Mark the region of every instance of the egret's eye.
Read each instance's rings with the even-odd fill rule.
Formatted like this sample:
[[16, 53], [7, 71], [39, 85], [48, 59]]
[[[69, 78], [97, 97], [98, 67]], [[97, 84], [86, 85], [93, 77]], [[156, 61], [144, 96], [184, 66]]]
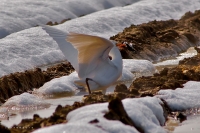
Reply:
[[109, 59], [112, 60], [112, 58], [113, 57], [109, 56]]

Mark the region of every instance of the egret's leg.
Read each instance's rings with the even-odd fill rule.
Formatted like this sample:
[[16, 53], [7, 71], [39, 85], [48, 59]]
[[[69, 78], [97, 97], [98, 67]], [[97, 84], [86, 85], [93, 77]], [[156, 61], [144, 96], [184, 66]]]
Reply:
[[86, 83], [88, 90], [89, 94], [91, 94], [91, 92], [88, 82], [89, 80], [94, 81], [92, 79], [88, 78], [86, 78]]

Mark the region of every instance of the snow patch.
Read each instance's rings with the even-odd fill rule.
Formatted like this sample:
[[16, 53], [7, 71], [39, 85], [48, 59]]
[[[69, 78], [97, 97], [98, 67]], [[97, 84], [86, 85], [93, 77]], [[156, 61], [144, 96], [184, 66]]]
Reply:
[[[51, 133], [56, 132], [80, 132], [80, 129], [85, 131], [83, 132], [91, 133], [97, 130], [97, 132], [116, 133], [124, 133], [122, 132], [131, 133], [138, 133], [138, 131], [133, 127], [125, 125], [122, 123], [118, 121], [110, 120], [105, 119], [103, 116], [108, 110], [108, 103], [103, 103], [99, 104], [95, 104], [82, 107], [70, 112], [67, 116], [67, 119], [68, 123], [66, 124], [61, 124], [41, 129], [35, 131], [34, 133], [43, 133], [47, 132]], [[126, 99], [122, 101], [123, 104], [125, 109], [129, 116], [134, 122], [138, 126], [144, 130], [144, 132], [162, 133], [166, 133], [166, 130], [161, 127], [160, 125], [164, 125], [165, 119], [163, 115], [163, 111], [161, 105], [160, 106], [161, 101], [159, 99], [152, 97], [145, 97], [147, 98], [142, 98]], [[95, 119], [96, 119], [99, 121], [96, 123], [90, 124], [89, 122]], [[82, 128], [79, 127], [84, 127]]]
[[83, 15], [85, 15], [102, 10], [118, 6], [124, 6], [128, 4], [132, 4], [138, 0], [100, 0], [102, 1], [96, 0], [86, 0], [82, 1], [78, 0], [65, 0], [53, 1], [49, 0], [43, 1], [37, 0], [31, 1], [33, 0], [26, 0], [10, 1], [2, 0], [0, 6], [2, 10], [0, 13], [0, 18], [4, 18], [0, 20], [0, 38], [2, 38], [14, 32], [15, 32], [29, 28], [33, 27], [40, 24], [45, 24], [50, 21], [60, 23], [62, 20], [67, 19], [73, 19]]
[[[53, 22], [53, 20], [57, 20], [60, 15], [67, 14], [65, 1], [52, 1], [44, 2], [25, 0], [27, 1], [7, 1], [3, 2], [3, 9], [6, 9], [0, 13], [1, 18], [6, 18], [0, 20], [0, 22], [3, 21], [0, 25], [0, 27], [7, 28], [6, 31], [1, 28], [4, 31], [1, 33], [10, 32], [8, 33], [17, 32], [7, 36], [0, 40], [0, 77], [7, 74], [15, 72], [19, 72], [36, 67], [54, 63], [62, 61], [66, 59], [62, 53], [59, 49], [55, 41], [47, 35], [47, 33], [40, 28], [42, 27], [37, 27], [31, 28], [30, 25], [36, 25], [28, 17], [29, 16], [38, 23], [45, 23], [50, 18]], [[138, 1], [132, 0], [134, 1], [123, 2], [122, 0], [114, 1], [109, 1], [112, 5], [119, 5], [120, 2], [122, 5], [127, 4], [130, 2], [137, 2], [128, 6], [120, 7], [116, 7], [105, 10], [100, 11], [78, 18], [70, 20], [60, 25], [55, 27], [66, 32], [75, 32], [88, 34], [100, 36], [107, 38], [116, 34], [122, 31], [126, 27], [132, 24], [139, 24], [153, 20], [164, 20], [173, 18], [176, 19], [180, 18], [186, 11], [193, 11], [200, 8], [200, 2], [197, 0], [188, 1], [186, 0], [179, 1], [169, 0], [156, 0], [150, 1], [146, 0]], [[94, 0], [88, 0], [83, 2], [95, 4], [91, 7], [105, 8], [104, 7], [109, 0], [104, 0], [103, 4], [99, 4], [99, 0], [95, 0], [95, 2], [90, 2]], [[25, 21], [21, 21], [22, 16], [25, 20], [27, 18], [28, 23], [27, 25]], [[70, 0], [66, 2], [76, 3], [81, 1], [74, 1]], [[24, 28], [30, 28], [22, 31], [18, 32], [17, 31], [24, 29]], [[86, 11], [90, 9], [92, 8], [85, 8]], [[36, 13], [32, 13], [32, 11], [36, 11]], [[35, 14], [40, 16], [34, 16]], [[58, 11], [59, 13], [55, 12]]]
[[175, 111], [181, 111], [192, 108], [200, 107], [200, 95], [199, 97], [200, 91], [200, 82], [192, 81], [187, 81], [189, 82], [185, 83], [183, 88], [178, 88], [175, 90], [170, 90], [172, 89], [166, 90], [160, 90], [156, 96], [157, 97], [164, 99], [172, 110]]
[[52, 80], [46, 83], [41, 87], [39, 89], [35, 90], [35, 93], [37, 93], [45, 95], [57, 95], [65, 93], [70, 95], [71, 94], [78, 88], [74, 85], [74, 81], [79, 79], [78, 76], [79, 75], [75, 72], [71, 73], [69, 76], [65, 76], [58, 78], [52, 79]]

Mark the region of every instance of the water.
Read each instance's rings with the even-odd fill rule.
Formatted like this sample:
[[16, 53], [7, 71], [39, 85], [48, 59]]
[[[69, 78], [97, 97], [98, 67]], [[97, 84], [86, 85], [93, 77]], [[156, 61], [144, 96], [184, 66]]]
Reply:
[[199, 133], [200, 131], [200, 125], [199, 127], [200, 119], [200, 115], [194, 115], [187, 117], [187, 120], [182, 123], [177, 127], [175, 129], [173, 133]]
[[52, 115], [58, 105], [62, 105], [63, 106], [67, 105], [71, 105], [76, 101], [81, 101], [82, 97], [83, 96], [75, 96], [71, 97], [65, 97], [54, 99], [45, 99], [45, 102], [51, 103], [51, 106], [48, 108], [41, 110], [36, 110], [25, 112], [21, 112], [19, 113], [13, 112], [14, 115], [10, 116], [9, 119], [10, 120], [2, 120], [1, 123], [6, 126], [8, 127], [12, 127], [15, 123], [16, 124], [20, 123], [22, 119], [31, 118], [29, 119], [33, 118], [34, 113], [35, 114], [38, 114], [40, 117], [45, 118], [46, 118]]
[[[1, 49], [0, 50], [0, 76], [2, 76], [11, 73], [11, 72], [22, 71], [33, 68], [33, 67], [51, 64], [65, 60], [65, 58], [61, 52], [58, 48], [56, 43], [39, 28], [37, 27], [25, 30], [24, 29], [29, 28], [39, 22], [45, 23], [49, 20], [45, 19], [48, 17], [52, 20], [56, 21], [59, 16], [59, 20], [63, 19], [63, 17], [56, 15], [54, 11], [49, 12], [44, 8], [39, 8], [41, 12], [44, 12], [45, 21], [39, 16], [31, 18], [30, 20], [26, 20], [26, 22], [31, 22], [25, 25], [23, 21], [21, 23], [20, 16], [24, 19], [24, 15], [33, 16], [35, 14], [28, 14], [28, 12], [22, 12], [17, 15], [17, 20], [15, 15], [11, 16], [3, 16], [2, 21], [6, 19], [6, 23], [0, 28], [0, 36], [5, 38], [0, 40]], [[193, 11], [200, 8], [200, 4], [199, 0], [194, 0], [190, 1], [184, 0], [180, 1], [168, 0], [152, 0], [151, 2], [147, 0], [142, 0], [132, 5], [121, 7], [113, 8], [108, 10], [102, 11], [85, 16], [65, 23], [56, 27], [67, 31], [71, 31], [82, 32], [95, 35], [103, 36], [107, 38], [121, 31], [126, 27], [132, 24], [138, 24], [150, 21], [155, 19], [159, 20], [174, 19], [179, 19], [185, 12], [189, 11]], [[42, 117], [47, 117], [51, 115], [54, 111], [58, 104], [64, 105], [68, 104], [69, 105], [73, 104], [74, 101], [81, 101], [83, 95], [88, 93], [82, 92], [81, 94], [76, 96], [70, 97], [66, 97], [54, 99], [45, 99], [45, 101], [50, 102], [51, 106], [44, 110], [38, 110], [27, 112], [13, 112], [13, 115], [7, 120], [0, 121], [2, 124], [10, 127], [14, 124], [18, 123], [24, 118], [32, 118], [35, 113], [39, 114]], [[196, 124], [200, 122], [198, 115], [191, 117], [179, 127], [174, 131], [175, 133], [186, 132], [198, 132], [198, 124]], [[186, 57], [190, 57], [196, 54], [194, 50], [191, 47], [186, 53], [181, 55], [174, 59], [163, 61], [156, 64], [155, 65], [159, 71], [161, 69], [164, 67], [171, 67], [177, 65], [179, 60]], [[114, 92], [112, 87], [108, 89], [108, 93]], [[16, 9], [12, 8], [13, 13], [17, 13]], [[23, 8], [23, 6], [19, 3], [19, 8]], [[51, 5], [55, 6], [57, 4], [56, 2]], [[36, 12], [36, 16], [41, 13]], [[27, 10], [26, 6], [24, 6], [24, 9]], [[6, 1], [2, 4], [4, 8], [4, 5]], [[78, 12], [80, 16], [82, 12]], [[17, 33], [13, 33], [13, 32], [21, 31]], [[84, 12], [93, 12], [91, 11], [85, 11]], [[37, 7], [41, 5], [36, 4]], [[53, 16], [49, 16], [50, 13]], [[4, 14], [9, 14], [9, 12]], [[9, 34], [9, 36], [4, 37]], [[34, 9], [34, 5], [32, 8]], [[31, 9], [30, 7], [27, 9]]]
[[[34, 113], [35, 114], [38, 114], [39, 116], [44, 118], [47, 117], [51, 116], [57, 106], [60, 105], [64, 106], [67, 105], [71, 105], [76, 101], [81, 101], [83, 96], [83, 95], [87, 95], [88, 93], [84, 91], [83, 91], [73, 96], [69, 97], [65, 97], [50, 99], [44, 99], [45, 102], [51, 103], [50, 107], [42, 110], [34, 110], [26, 112], [14, 112], [10, 113], [13, 114], [9, 116], [9, 120], [4, 119], [4, 120], [1, 121], [2, 124], [8, 127], [12, 127], [15, 123], [16, 124], [20, 123], [21, 120], [27, 118], [33, 118]], [[187, 131], [189, 133], [197, 133], [198, 129], [198, 124], [200, 121], [200, 116], [198, 115], [195, 116], [197, 117], [189, 116], [187, 121], [184, 122], [179, 125], [179, 123], [175, 128], [174, 133], [179, 133]], [[180, 60], [187, 57], [191, 57], [197, 54], [193, 47], [191, 47], [185, 52], [180, 54], [178, 57], [159, 62], [155, 64], [154, 65], [158, 68], [156, 69], [160, 70], [165, 67], [169, 67], [176, 66]], [[107, 93], [111, 93], [114, 91], [115, 85], [112, 86], [107, 89]], [[126, 82], [127, 87], [130, 86], [131, 82]]]
[[[16, 124], [20, 123], [22, 119], [30, 118], [34, 118], [33, 117], [34, 114], [38, 114], [40, 117], [45, 118], [49, 117], [50, 116], [54, 113], [57, 106], [60, 105], [64, 106], [67, 105], [71, 105], [75, 102], [81, 102], [82, 99], [84, 95], [88, 95], [88, 92], [84, 91], [80, 91], [82, 92], [76, 94], [75, 96], [55, 98], [53, 99], [44, 99], [44, 103], [45, 102], [51, 103], [50, 107], [42, 110], [34, 110], [26, 112], [11, 112], [13, 113], [10, 117], [9, 115], [9, 119], [3, 119], [1, 122], [1, 123], [9, 128]], [[112, 93], [114, 90], [116, 85], [113, 85], [108, 88], [106, 93]], [[125, 84], [128, 88], [130, 86], [131, 82], [125, 82]]]
[[158, 71], [162, 70], [163, 68], [168, 67], [168, 68], [173, 67], [177, 65], [178, 65], [179, 61], [184, 59], [185, 58], [193, 57], [193, 56], [197, 55], [197, 51], [193, 48], [195, 47], [190, 47], [187, 51], [180, 54], [178, 55], [180, 56], [174, 57], [171, 59], [164, 60], [154, 64], [156, 67]]
[[[8, 126], [6, 127], [10, 127], [14, 124], [18, 124], [22, 119], [29, 118], [33, 118], [33, 114], [37, 114], [44, 118], [45, 117], [49, 117], [54, 112], [56, 107], [59, 105], [65, 106], [66, 105], [71, 105], [76, 101], [81, 101], [83, 96], [83, 95], [87, 95], [88, 93], [84, 91], [83, 91], [80, 93], [76, 94], [76, 96], [68, 97], [57, 98], [51, 99], [44, 99], [45, 102], [51, 103], [51, 105], [49, 108], [42, 110], [36, 110], [28, 112], [23, 112], [17, 113], [15, 112], [13, 113], [17, 115], [13, 115], [8, 119], [10, 120], [2, 120], [1, 124]], [[193, 49], [195, 48], [189, 48], [187, 51], [181, 54], [177, 57], [173, 59], [163, 61], [155, 64], [155, 66], [159, 69], [161, 69], [167, 66], [171, 66], [170, 67], [177, 65], [180, 59], [182, 59], [186, 57], [190, 57], [195, 55], [196, 53], [197, 52]], [[107, 89], [107, 93], [111, 93], [114, 91], [115, 85], [113, 85]], [[127, 87], [130, 86], [131, 82], [127, 82], [125, 83]], [[193, 120], [192, 122], [194, 122]]]

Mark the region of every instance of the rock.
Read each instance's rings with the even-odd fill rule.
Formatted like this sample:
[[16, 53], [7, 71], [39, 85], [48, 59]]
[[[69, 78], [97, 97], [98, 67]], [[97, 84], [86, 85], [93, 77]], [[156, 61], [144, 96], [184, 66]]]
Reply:
[[124, 84], [118, 84], [115, 88], [114, 92], [120, 92], [129, 93], [127, 86]]
[[83, 102], [87, 104], [100, 103], [107, 102], [110, 98], [110, 96], [106, 95], [103, 94], [102, 91], [95, 91], [97, 92], [93, 92], [89, 95], [85, 95], [82, 100]]
[[1, 124], [0, 122], [0, 132], [3, 133], [11, 133], [11, 131], [6, 127], [2, 125]]
[[32, 91], [32, 88], [37, 88], [42, 86], [45, 82], [49, 81], [54, 78], [60, 77], [66, 75], [67, 75], [74, 71], [74, 69], [71, 65], [70, 63], [66, 62], [51, 67], [46, 70], [48, 71], [43, 71], [39, 68], [36, 68], [32, 70], [27, 70], [24, 72], [20, 72], [12, 73], [8, 75], [4, 76], [0, 78], [0, 102], [4, 103], [6, 99], [7, 99], [15, 95], [21, 94], [21, 93], [25, 92]]
[[119, 98], [115, 98], [110, 101], [108, 106], [109, 112], [107, 112], [104, 116], [106, 119], [111, 120], [116, 120], [120, 121], [125, 124], [128, 125], [135, 127], [138, 131], [142, 133], [144, 132], [143, 129], [140, 128], [136, 126], [136, 125], [131, 119], [126, 112], [120, 99]]
[[200, 81], [200, 66], [192, 66], [192, 67], [189, 65], [178, 65], [178, 66], [171, 68], [166, 68], [162, 70], [159, 74], [155, 74], [154, 76], [144, 77], [137, 78], [136, 80], [132, 82], [131, 86], [128, 88], [131, 90], [138, 90], [138, 91], [141, 95], [139, 96], [147, 96], [145, 95], [151, 96], [155, 95], [160, 89], [171, 89], [182, 88], [184, 83], [191, 80], [196, 81]]
[[[140, 77], [135, 80], [128, 89], [124, 84], [117, 85], [114, 93], [112, 94], [105, 95], [100, 92], [94, 92], [90, 95], [85, 96], [82, 102], [75, 102], [72, 106], [67, 105], [63, 108], [60, 104], [56, 109], [52, 116], [48, 118], [42, 118], [38, 115], [34, 115], [33, 119], [24, 119], [17, 125], [13, 126], [10, 130], [10, 132], [22, 133], [31, 132], [36, 129], [60, 123], [66, 123], [66, 115], [73, 110], [89, 104], [107, 102], [109, 101], [109, 112], [105, 114], [105, 118], [113, 120], [118, 120], [126, 124], [137, 128], [138, 132], [143, 132], [143, 130], [136, 127], [134, 123], [131, 120], [124, 109], [120, 99], [132, 97], [154, 96], [160, 89], [174, 89], [178, 87], [182, 87], [184, 83], [191, 80], [200, 81], [200, 74], [199, 55], [182, 61], [178, 66], [171, 68], [164, 68], [161, 72], [148, 77]], [[124, 58], [132, 58], [147, 59], [153, 61], [158, 61], [161, 57], [174, 56], [192, 46], [196, 46], [200, 36], [200, 11], [196, 11], [195, 13], [188, 12], [179, 20], [155, 21], [138, 25], [132, 25], [129, 27], [124, 29], [124, 31], [110, 38], [124, 44], [125, 44], [120, 50]], [[3, 102], [8, 98], [16, 94], [31, 90], [33, 88], [37, 87], [54, 78], [69, 74], [74, 70], [70, 64], [66, 62], [63, 62], [54, 67], [48, 68], [47, 71], [42, 71], [38, 68], [34, 70], [29, 70], [25, 72], [11, 74], [0, 78], [0, 101]], [[165, 119], [172, 113], [167, 104], [163, 101], [163, 108]], [[95, 119], [89, 122], [91, 124], [98, 123], [98, 119]], [[176, 117], [182, 118], [181, 114]], [[6, 128], [4, 132], [8, 132]]]
[[124, 29], [123, 31], [112, 37], [110, 39], [118, 42], [127, 44], [127, 46], [122, 49], [120, 48], [121, 53], [123, 58], [127, 58], [146, 59], [152, 61], [158, 61], [164, 58], [175, 56], [182, 52], [186, 51], [189, 47], [199, 45], [200, 35], [200, 11], [195, 11], [195, 13], [188, 12], [179, 20], [156, 21], [156, 20], [151, 22], [145, 23], [138, 25], [131, 25], [131, 26]]

